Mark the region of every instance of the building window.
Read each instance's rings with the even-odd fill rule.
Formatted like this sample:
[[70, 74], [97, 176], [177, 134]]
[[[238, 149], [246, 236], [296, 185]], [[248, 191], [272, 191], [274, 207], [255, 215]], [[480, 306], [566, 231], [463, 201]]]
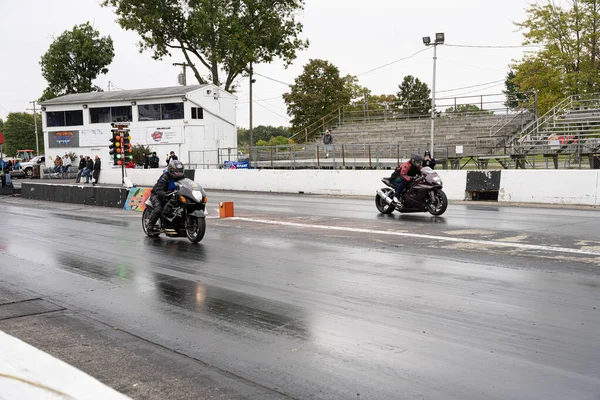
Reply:
[[138, 105], [139, 121], [169, 120], [178, 119], [184, 119], [184, 107], [182, 102], [180, 103], [150, 104], [146, 105]]
[[46, 115], [46, 122], [48, 127], [76, 126], [83, 125], [83, 110], [75, 110], [71, 111], [47, 112]]
[[192, 119], [203, 119], [203, 108], [199, 107], [192, 107], [191, 109]]
[[100, 123], [123, 122], [132, 122], [132, 106], [120, 106], [118, 107], [108, 107], [90, 108], [90, 123]]

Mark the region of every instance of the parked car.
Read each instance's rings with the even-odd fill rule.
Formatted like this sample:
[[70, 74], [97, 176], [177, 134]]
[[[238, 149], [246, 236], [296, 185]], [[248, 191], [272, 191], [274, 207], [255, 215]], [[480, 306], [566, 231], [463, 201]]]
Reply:
[[34, 156], [30, 161], [21, 163], [21, 169], [23, 172], [25, 176], [29, 178], [33, 176], [33, 167], [37, 165], [41, 168], [44, 168], [45, 162], [45, 156]]

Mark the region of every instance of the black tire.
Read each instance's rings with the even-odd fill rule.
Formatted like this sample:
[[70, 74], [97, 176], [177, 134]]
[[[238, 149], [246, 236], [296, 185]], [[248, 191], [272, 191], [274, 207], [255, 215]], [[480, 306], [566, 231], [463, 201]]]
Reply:
[[142, 215], [142, 222], [143, 230], [146, 235], [150, 237], [158, 237], [160, 233], [156, 232], [149, 232], [147, 228], [147, 221], [149, 220], [152, 210], [148, 207], [146, 207]]
[[29, 178], [33, 177], [33, 169], [31, 168], [26, 168], [25, 171], [26, 177]]
[[448, 204], [447, 196], [445, 194], [441, 189], [435, 189], [434, 192], [435, 202], [427, 201], [426, 206], [429, 213], [435, 216], [440, 216], [446, 211]]
[[196, 243], [200, 242], [203, 238], [205, 234], [206, 228], [206, 218], [200, 218], [193, 216], [188, 216], [186, 220], [186, 233], [187, 237], [192, 243]]
[[[391, 214], [395, 210], [395, 206], [393, 205], [388, 204], [384, 199], [379, 196], [379, 194], [376, 194], [375, 199], [375, 204], [379, 212], [383, 214]], [[388, 196], [394, 191], [390, 188], [382, 188], [381, 191]]]

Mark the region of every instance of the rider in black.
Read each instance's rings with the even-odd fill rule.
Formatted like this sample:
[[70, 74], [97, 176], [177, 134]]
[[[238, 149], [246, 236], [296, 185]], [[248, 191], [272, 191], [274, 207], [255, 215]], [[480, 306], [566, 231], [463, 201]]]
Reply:
[[167, 172], [162, 174], [152, 189], [150, 198], [153, 208], [153, 210], [147, 224], [147, 230], [155, 230], [155, 225], [161, 215], [166, 202], [166, 193], [175, 189], [175, 182], [183, 178], [184, 178], [184, 166], [182, 162], [174, 159], [167, 167]]

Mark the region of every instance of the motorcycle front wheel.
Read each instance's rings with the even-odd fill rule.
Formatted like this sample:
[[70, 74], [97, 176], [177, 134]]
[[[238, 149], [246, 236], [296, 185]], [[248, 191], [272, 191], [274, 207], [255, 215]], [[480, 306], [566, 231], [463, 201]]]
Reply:
[[434, 189], [434, 201], [429, 200], [426, 204], [428, 210], [431, 215], [437, 216], [441, 215], [446, 211], [448, 204], [447, 196], [445, 194], [441, 189]]
[[[395, 206], [387, 203], [384, 198], [380, 197], [379, 194], [376, 194], [375, 199], [375, 204], [379, 212], [383, 214], [391, 214], [395, 210]], [[393, 190], [389, 188], [382, 188], [381, 190], [385, 195], [389, 197], [392, 194]]]
[[186, 219], [186, 223], [185, 225], [187, 238], [193, 243], [197, 243], [201, 241], [205, 235], [206, 227], [206, 218], [198, 218], [194, 216], [188, 216]]
[[150, 237], [158, 237], [160, 233], [154, 232], [149, 232], [147, 228], [147, 222], [149, 221], [152, 211], [149, 207], [146, 207], [142, 215], [142, 220], [143, 230], [146, 235]]

